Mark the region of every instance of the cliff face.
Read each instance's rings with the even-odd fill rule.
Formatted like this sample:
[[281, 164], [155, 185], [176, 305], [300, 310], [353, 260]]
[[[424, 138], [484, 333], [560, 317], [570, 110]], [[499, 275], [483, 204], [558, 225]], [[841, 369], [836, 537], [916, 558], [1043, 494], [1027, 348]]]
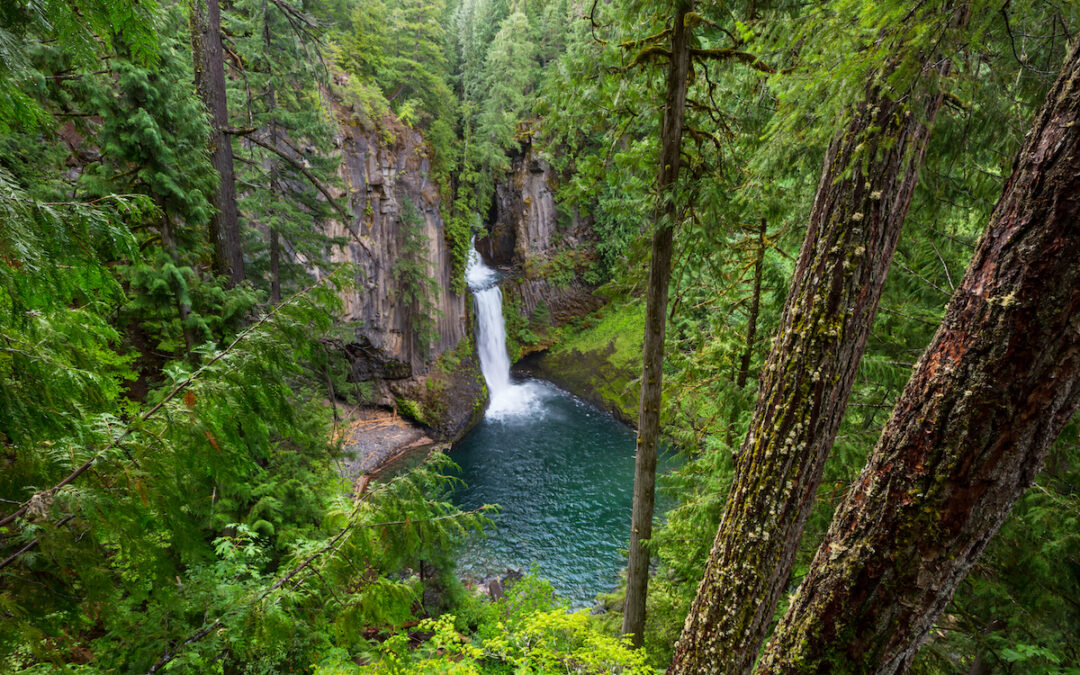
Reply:
[[[402, 127], [394, 129], [392, 143], [385, 143], [378, 133], [342, 123], [340, 140], [342, 156], [340, 172], [348, 191], [348, 201], [354, 217], [351, 223], [331, 222], [327, 230], [328, 235], [347, 239], [348, 243], [334, 252], [333, 261], [355, 264], [359, 271], [359, 287], [343, 297], [345, 320], [361, 322], [357, 332], [358, 340], [376, 359], [399, 364], [399, 372], [422, 373], [434, 358], [457, 345], [468, 334], [465, 297], [452, 291], [450, 248], [445, 240], [438, 189], [429, 178], [429, 164], [423, 139], [417, 131]], [[402, 300], [402, 290], [395, 274], [395, 266], [400, 264], [405, 237], [402, 219], [406, 201], [413, 205], [422, 220], [421, 231], [426, 243], [424, 255], [437, 288], [431, 300], [433, 306], [425, 312], [433, 323], [434, 341], [428, 346], [423, 344], [415, 328], [419, 308]]]
[[[391, 407], [425, 425], [436, 439], [456, 439], [478, 420], [487, 396], [470, 338], [470, 299], [453, 291], [451, 252], [444, 233], [438, 188], [429, 177], [430, 165], [424, 140], [420, 133], [388, 119], [374, 128], [360, 126], [347, 107], [340, 106], [338, 142], [342, 158], [339, 171], [347, 192], [337, 196], [347, 203], [352, 216], [350, 222], [330, 221], [324, 230], [346, 242], [332, 251], [331, 261], [352, 264], [357, 270], [356, 287], [343, 292], [343, 321], [355, 324], [354, 334], [342, 346], [352, 366], [350, 381], [356, 383], [359, 403]], [[411, 263], [426, 263], [427, 275], [433, 280], [426, 303], [407, 302], [401, 266], [412, 255]], [[415, 227], [406, 224], [410, 203], [415, 211]], [[409, 237], [415, 246], [411, 254], [406, 249]]]
[[522, 154], [513, 160], [510, 174], [496, 186], [495, 198], [488, 224], [488, 235], [477, 240], [477, 249], [489, 264], [514, 270], [503, 282], [504, 314], [507, 323], [508, 345], [512, 361], [550, 345], [549, 329], [595, 311], [602, 303], [581, 279], [579, 274], [591, 264], [583, 247], [589, 232], [588, 224], [573, 213], [560, 212], [556, 206], [553, 191], [556, 180], [552, 167], [529, 145]]
[[496, 185], [492, 220], [489, 224], [490, 235], [477, 241], [478, 250], [489, 264], [502, 265], [523, 265], [529, 260], [546, 255], [556, 243], [555, 233], [558, 216], [552, 191], [553, 177], [550, 164], [538, 157], [530, 145], [524, 154], [514, 159], [509, 177]]

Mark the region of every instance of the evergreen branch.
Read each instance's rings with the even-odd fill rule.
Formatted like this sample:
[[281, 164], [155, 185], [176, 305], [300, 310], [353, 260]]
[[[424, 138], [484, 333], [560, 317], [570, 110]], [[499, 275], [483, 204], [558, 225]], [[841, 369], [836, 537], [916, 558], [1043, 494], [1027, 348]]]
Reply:
[[223, 52], [228, 54], [236, 69], [247, 83], [246, 71], [241, 58], [235, 50], [235, 46], [232, 42], [231, 38], [221, 30], [221, 40]]
[[[280, 309], [303, 297], [330, 277], [324, 277], [293, 295], [289, 299], [274, 307], [256, 322], [243, 331], [224, 349], [219, 352], [184, 380], [176, 385], [161, 401], [138, 417], [134, 424], [127, 427], [124, 432], [115, 438], [104, 448], [91, 457], [62, 480], [52, 487], [37, 493], [21, 505], [19, 509], [0, 520], [0, 527], [6, 526], [27, 513], [32, 502], [35, 498], [51, 500], [57, 492], [71, 483], [88, 470], [100, 458], [108, 451], [117, 447], [133, 432], [137, 425], [145, 422], [157, 413], [168, 403], [186, 389], [214, 364], [228, 354], [238, 345], [277, 314]], [[0, 569], [10, 563], [10, 559], [0, 564]]]
[[[631, 49], [640, 47], [647, 44], [654, 44], [659, 43], [668, 39], [673, 31], [673, 28], [669, 27], [664, 29], [659, 32], [640, 39], [622, 41], [619, 46], [625, 49]], [[741, 42], [738, 38], [729, 31], [713, 21], [706, 18], [695, 12], [691, 11], [686, 14], [685, 19], [685, 25], [689, 28], [694, 28], [702, 24], [704, 24], [722, 31], [730, 37], [735, 44], [740, 44]]]
[[585, 17], [590, 23], [590, 29], [593, 40], [602, 46], [607, 46], [607, 41], [603, 40], [596, 35], [596, 29], [604, 27], [595, 21], [595, 14], [598, 2], [598, 0], [593, 0], [593, 2], [589, 14]]
[[[364, 494], [357, 498], [353, 509], [345, 526], [323, 546], [287, 572], [272, 585], [266, 588], [252, 600], [227, 612], [207, 626], [198, 631], [173, 650], [169, 651], [147, 671], [147, 675], [155, 673], [174, 659], [182, 648], [200, 640], [210, 634], [216, 628], [222, 625], [226, 618], [236, 613], [242, 607], [250, 606], [263, 600], [271, 593], [278, 590], [332, 549], [335, 556], [344, 544], [343, 539], [351, 530], [415, 523], [438, 521], [479, 514], [491, 508], [486, 505], [473, 510], [448, 514], [431, 518], [380, 522], [376, 523], [358, 524], [357, 519], [360, 506], [369, 496], [383, 492], [396, 483], [407, 478], [409, 474], [403, 474], [372, 491]], [[298, 587], [310, 576], [305, 576], [298, 580], [293, 589]], [[318, 569], [312, 568], [313, 573], [318, 574]]]
[[281, 10], [290, 24], [301, 37], [305, 36], [321, 46], [323, 43], [320, 37], [316, 34], [310, 31], [321, 27], [307, 16], [295, 8], [280, 0], [271, 0], [271, 2]]
[[966, 112], [970, 112], [971, 106], [954, 94], [950, 92], [943, 92], [943, 101], [947, 104], [956, 109]]
[[667, 28], [657, 33], [637, 40], [629, 40], [621, 42], [619, 46], [625, 49], [630, 49], [640, 47], [644, 45], [652, 43], [654, 44], [669, 37], [673, 29], [671, 28]]
[[334, 209], [339, 213], [345, 223], [349, 223], [352, 219], [346, 211], [331, 195], [328, 188], [312, 173], [298, 161], [271, 144], [264, 141], [253, 135], [246, 136], [249, 141], [274, 153], [285, 160], [309, 180], [323, 195]]
[[793, 69], [784, 69], [779, 71], [760, 60], [758, 56], [750, 53], [735, 49], [690, 49], [692, 57], [703, 59], [720, 60], [733, 59], [741, 62], [756, 70], [769, 74], [786, 74], [792, 72]]
[[931, 239], [930, 244], [942, 265], [948, 283], [952, 292], [955, 292], [955, 286], [948, 266], [934, 242]]
[[344, 208], [331, 195], [328, 187], [324, 184], [300, 162], [277, 148], [253, 135], [247, 135], [249, 141], [274, 153], [286, 161], [309, 180], [327, 200], [342, 218], [343, 223], [354, 239], [373, 260], [375, 255], [368, 245], [350, 226], [353, 219]]
[[[375, 494], [389, 488], [393, 484], [405, 478], [408, 474], [404, 474], [383, 485], [380, 490], [366, 493], [357, 498], [347, 524], [324, 547], [307, 558], [301, 564], [290, 571], [273, 585], [262, 592], [253, 600], [242, 606], [247, 606], [260, 601], [270, 593], [279, 588], [286, 583], [294, 576], [309, 565], [317, 558], [336, 544], [349, 531], [353, 528], [360, 506], [371, 494]], [[223, 623], [224, 619], [239, 611], [240, 607], [235, 605], [233, 609], [198, 631], [175, 648], [169, 650], [147, 671], [147, 675], [155, 673], [174, 659], [181, 649], [202, 639]]]
[[1016, 38], [1012, 30], [1010, 23], [1008, 10], [1012, 0], [1007, 0], [1000, 9], [1000, 13], [1003, 17], [1005, 29], [1008, 35], [1013, 56], [1019, 65], [1024, 69], [1045, 76], [1056, 76], [1057, 72], [1054, 71], [1040, 70], [1027, 64], [1027, 59], [1019, 55], [1016, 48]]
[[901, 311], [884, 306], [880, 306], [880, 311], [902, 317], [912, 321], [918, 322], [936, 329], [939, 325], [939, 322], [935, 322], [931, 321], [905, 313]]
[[639, 52], [631, 62], [624, 69], [629, 70], [645, 62], [659, 57], [670, 58], [672, 52], [660, 46], [653, 45], [646, 48]]
[[723, 141], [714, 133], [709, 131], [696, 128], [690, 125], [683, 125], [683, 131], [699, 144], [703, 144], [707, 142], [713, 144], [718, 152], [723, 152]]
[[[7, 558], [0, 562], [0, 570], [7, 566], [20, 556], [36, 547], [40, 541], [40, 535], [29, 542], [20, 549], [12, 554]], [[69, 515], [57, 522], [56, 527], [62, 526], [74, 518], [73, 514]]]
[[947, 297], [951, 297], [953, 294], [945, 290], [933, 282], [906, 265], [901, 260], [896, 260], [896, 264], [900, 266], [902, 269], [916, 277], [931, 287]]

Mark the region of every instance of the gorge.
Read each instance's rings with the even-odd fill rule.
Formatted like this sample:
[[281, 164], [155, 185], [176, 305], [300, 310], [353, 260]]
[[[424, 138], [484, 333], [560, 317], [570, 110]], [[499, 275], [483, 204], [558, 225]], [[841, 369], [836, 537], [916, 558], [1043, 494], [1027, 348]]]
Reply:
[[[1080, 2], [824, 0], [820, 3], [707, 3], [694, 0], [97, 0], [87, 3], [5, 0], [0, 11], [0, 672], [425, 675], [851, 672], [990, 675], [1067, 672], [1080, 661], [1080, 322], [1080, 47]], [[654, 467], [653, 440], [680, 453]]]

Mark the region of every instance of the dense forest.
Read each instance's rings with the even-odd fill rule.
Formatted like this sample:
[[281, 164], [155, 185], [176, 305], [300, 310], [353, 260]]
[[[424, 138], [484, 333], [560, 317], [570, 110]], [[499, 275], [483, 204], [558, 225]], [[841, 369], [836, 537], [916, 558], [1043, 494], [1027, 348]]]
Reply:
[[[746, 0], [5, 0], [0, 6], [0, 672], [9, 673], [969, 673], [1080, 673], [1080, 5], [1072, 0]], [[449, 448], [479, 424], [493, 396], [466, 269], [485, 262], [498, 271], [506, 357], [635, 426], [634, 481], [618, 582], [585, 610], [561, 596], [539, 568], [480, 589], [458, 566], [463, 545], [492, 533], [500, 507], [462, 508], [451, 496], [460, 480]], [[377, 413], [422, 438], [403, 462], [364, 419]], [[663, 451], [679, 455], [672, 470], [657, 470]]]

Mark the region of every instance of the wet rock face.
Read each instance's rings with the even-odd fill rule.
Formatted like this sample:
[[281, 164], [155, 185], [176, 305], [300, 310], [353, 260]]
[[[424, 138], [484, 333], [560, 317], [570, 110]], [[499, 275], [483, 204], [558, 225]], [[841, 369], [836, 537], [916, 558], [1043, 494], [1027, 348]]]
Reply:
[[[510, 307], [527, 319], [535, 316], [539, 307], [548, 318], [549, 326], [530, 325], [531, 329], [540, 333], [592, 312], [602, 306], [602, 301], [592, 294], [592, 288], [578, 278], [553, 280], [550, 276], [554, 259], [583, 248], [583, 244], [590, 236], [589, 223], [571, 213], [560, 213], [556, 207], [553, 190], [556, 180], [553, 169], [530, 144], [512, 163], [511, 172], [506, 179], [498, 183], [488, 225], [489, 235], [477, 239], [477, 248], [488, 264], [514, 270], [502, 282], [505, 317]], [[537, 343], [520, 345], [522, 354], [541, 349], [547, 344], [542, 333]]]
[[546, 256], [557, 244], [556, 231], [558, 216], [552, 191], [554, 180], [552, 167], [530, 147], [523, 154], [513, 160], [510, 178], [497, 184], [492, 212], [489, 216], [489, 235], [478, 240], [477, 246], [486, 263], [497, 266], [522, 265], [528, 260]]
[[365, 382], [373, 380], [392, 380], [408, 378], [412, 375], [412, 369], [409, 363], [395, 358], [375, 347], [365, 335], [357, 335], [354, 341], [343, 345], [343, 349], [349, 360], [351, 367], [349, 382]]
[[[339, 171], [347, 190], [335, 197], [347, 203], [352, 216], [349, 222], [329, 221], [325, 234], [345, 241], [331, 252], [331, 261], [352, 264], [357, 270], [355, 287], [342, 291], [342, 322], [356, 322], [355, 334], [337, 344], [351, 363], [350, 382], [365, 383], [362, 404], [415, 413], [431, 439], [452, 441], [465, 433], [482, 415], [486, 391], [469, 339], [468, 293], [455, 294], [450, 247], [446, 241], [438, 188], [429, 177], [428, 149], [420, 133], [389, 120], [383, 120], [383, 130], [366, 130], [356, 125], [347, 110], [339, 109], [339, 133], [336, 139], [343, 159]], [[425, 314], [430, 323], [430, 343], [425, 345], [417, 320], [421, 307], [406, 300], [395, 271], [404, 254], [407, 227], [402, 222], [409, 203], [416, 209], [429, 276], [436, 282]]]
[[[358, 268], [357, 287], [343, 293], [343, 320], [359, 322], [357, 341], [365, 346], [364, 354], [378, 361], [406, 363], [410, 372], [394, 371], [405, 377], [423, 373], [434, 358], [458, 344], [467, 334], [465, 297], [453, 292], [450, 249], [445, 239], [437, 186], [430, 180], [427, 149], [419, 132], [403, 127], [395, 128], [393, 142], [386, 142], [376, 131], [365, 131], [343, 119], [338, 139], [342, 154], [341, 175], [347, 188], [347, 200], [353, 217], [350, 223], [331, 221], [326, 228], [328, 236], [341, 237], [346, 243], [332, 252], [332, 261], [352, 263]], [[405, 301], [394, 274], [395, 263], [400, 260], [404, 239], [402, 217], [406, 202], [411, 202], [421, 218], [429, 273], [439, 287], [432, 298], [435, 341], [425, 347], [415, 329], [417, 307]], [[373, 365], [365, 369], [378, 372], [382, 366]]]
[[506, 281], [504, 285], [504, 293], [512, 294], [517, 300], [522, 312], [527, 316], [533, 316], [539, 306], [547, 306], [553, 326], [559, 326], [575, 318], [584, 316], [600, 308], [603, 303], [601, 299], [592, 294], [590, 289], [583, 283], [576, 281], [565, 286], [558, 286], [543, 278], [534, 278], [523, 277]]
[[477, 358], [471, 352], [471, 343], [466, 343], [447, 353], [425, 377], [391, 381], [383, 383], [388, 398], [394, 402], [395, 407], [405, 401], [413, 402], [422, 419], [418, 420], [425, 426], [429, 435], [437, 441], [453, 441], [459, 439], [482, 419], [487, 399], [487, 391]]

